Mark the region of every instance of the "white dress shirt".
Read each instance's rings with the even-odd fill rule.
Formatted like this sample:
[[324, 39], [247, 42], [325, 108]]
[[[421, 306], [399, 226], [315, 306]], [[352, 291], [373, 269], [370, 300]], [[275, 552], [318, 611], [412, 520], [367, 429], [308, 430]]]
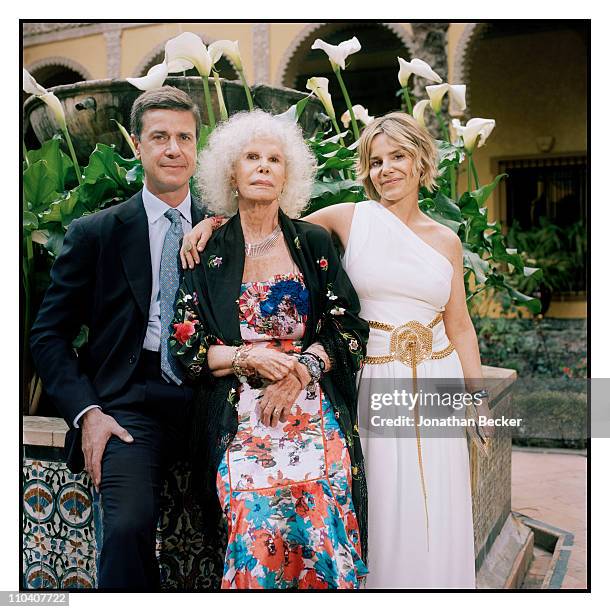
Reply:
[[[159, 278], [162, 250], [165, 236], [172, 222], [163, 215], [171, 207], [154, 195], [144, 185], [142, 195], [144, 206], [148, 222], [152, 279], [152, 287], [147, 329], [143, 345], [143, 349], [160, 352], [160, 295]], [[184, 234], [192, 229], [191, 207], [191, 195], [189, 190], [186, 197], [176, 208], [180, 213]], [[73, 422], [74, 427], [79, 428], [78, 420], [89, 410], [101, 406], [91, 405], [83, 409], [75, 418]]]

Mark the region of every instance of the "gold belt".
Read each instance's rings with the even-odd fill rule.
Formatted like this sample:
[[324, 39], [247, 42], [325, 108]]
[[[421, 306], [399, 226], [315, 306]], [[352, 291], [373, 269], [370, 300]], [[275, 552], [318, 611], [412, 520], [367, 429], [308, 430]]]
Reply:
[[[438, 313], [436, 317], [425, 326], [418, 321], [413, 320], [399, 326], [376, 321], [368, 321], [371, 328], [390, 332], [390, 355], [365, 356], [365, 364], [383, 364], [398, 361], [412, 368], [413, 388], [417, 386], [417, 365], [428, 359], [442, 359], [452, 353], [455, 349], [451, 341], [443, 350], [432, 352], [433, 336], [433, 328], [443, 320], [442, 313]], [[417, 398], [414, 407], [414, 416], [420, 476], [425, 508], [428, 549], [429, 551], [429, 521], [426, 484], [425, 483], [419, 426], [419, 403]]]
[[369, 321], [370, 328], [390, 332], [390, 355], [365, 356], [365, 364], [383, 364], [398, 361], [413, 368], [427, 359], [442, 359], [453, 352], [454, 346], [450, 343], [443, 350], [432, 352], [433, 335], [432, 328], [442, 321], [442, 312], [438, 314], [426, 327], [418, 321], [411, 321], [396, 327], [390, 324], [374, 321]]

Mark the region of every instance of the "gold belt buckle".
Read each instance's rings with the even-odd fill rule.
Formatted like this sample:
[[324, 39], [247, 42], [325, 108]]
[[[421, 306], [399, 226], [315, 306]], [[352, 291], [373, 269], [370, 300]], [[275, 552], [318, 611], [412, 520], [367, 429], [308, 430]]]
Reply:
[[[412, 320], [394, 329], [391, 334], [390, 341], [390, 352], [395, 359], [413, 368], [418, 364], [430, 358], [432, 353], [433, 333], [432, 329], [423, 325], [418, 321]], [[414, 355], [415, 363], [411, 362]]]

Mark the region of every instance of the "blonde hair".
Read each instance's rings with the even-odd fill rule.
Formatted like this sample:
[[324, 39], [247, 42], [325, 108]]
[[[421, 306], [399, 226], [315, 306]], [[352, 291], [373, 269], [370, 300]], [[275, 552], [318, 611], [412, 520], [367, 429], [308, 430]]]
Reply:
[[273, 138], [280, 143], [286, 163], [286, 178], [280, 201], [280, 207], [290, 218], [297, 218], [306, 207], [311, 197], [316, 170], [316, 160], [303, 138], [301, 129], [294, 121], [274, 116], [260, 109], [236, 113], [227, 121], [216, 128], [210, 137], [206, 147], [200, 153], [196, 178], [203, 201], [216, 213], [232, 216], [237, 212], [238, 202], [231, 185], [231, 176], [235, 163], [246, 146], [255, 138]]
[[420, 176], [420, 185], [432, 191], [436, 185], [435, 179], [437, 175], [437, 150], [433, 139], [427, 131], [419, 125], [414, 118], [404, 112], [393, 112], [374, 120], [366, 126], [361, 135], [358, 147], [357, 175], [362, 184], [367, 195], [370, 199], [380, 201], [380, 195], [375, 188], [370, 178], [370, 157], [373, 138], [379, 134], [383, 134], [395, 141], [403, 149], [408, 152], [413, 160], [413, 173]]

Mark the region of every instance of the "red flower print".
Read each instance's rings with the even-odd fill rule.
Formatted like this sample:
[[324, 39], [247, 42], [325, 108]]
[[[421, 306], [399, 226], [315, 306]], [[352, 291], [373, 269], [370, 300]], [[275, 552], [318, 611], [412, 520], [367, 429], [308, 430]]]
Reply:
[[321, 259], [317, 261], [323, 271], [326, 271], [328, 267], [328, 260], [324, 257], [321, 258]]
[[180, 344], [186, 343], [189, 338], [195, 333], [195, 326], [198, 322], [196, 319], [191, 321], [186, 321], [183, 323], [177, 323], [173, 325], [175, 330], [173, 337], [177, 339]]
[[284, 425], [283, 430], [289, 439], [295, 439], [302, 440], [302, 434], [311, 431], [315, 431], [317, 425], [310, 423], [311, 415], [308, 413], [303, 413], [302, 408], [297, 405], [296, 414], [292, 414], [288, 415], [286, 424]]
[[257, 559], [266, 567], [273, 571], [277, 570], [284, 564], [284, 542], [279, 534], [273, 535], [267, 531], [263, 530], [257, 530], [254, 534], [254, 545], [253, 556]]
[[287, 562], [284, 568], [284, 579], [287, 581], [297, 580], [300, 576], [304, 568], [304, 565], [301, 547], [300, 546], [295, 550], [289, 550], [287, 556]]
[[329, 588], [327, 582], [319, 577], [314, 569], [308, 569], [305, 574], [299, 586], [299, 589], [311, 589], [326, 590]]

